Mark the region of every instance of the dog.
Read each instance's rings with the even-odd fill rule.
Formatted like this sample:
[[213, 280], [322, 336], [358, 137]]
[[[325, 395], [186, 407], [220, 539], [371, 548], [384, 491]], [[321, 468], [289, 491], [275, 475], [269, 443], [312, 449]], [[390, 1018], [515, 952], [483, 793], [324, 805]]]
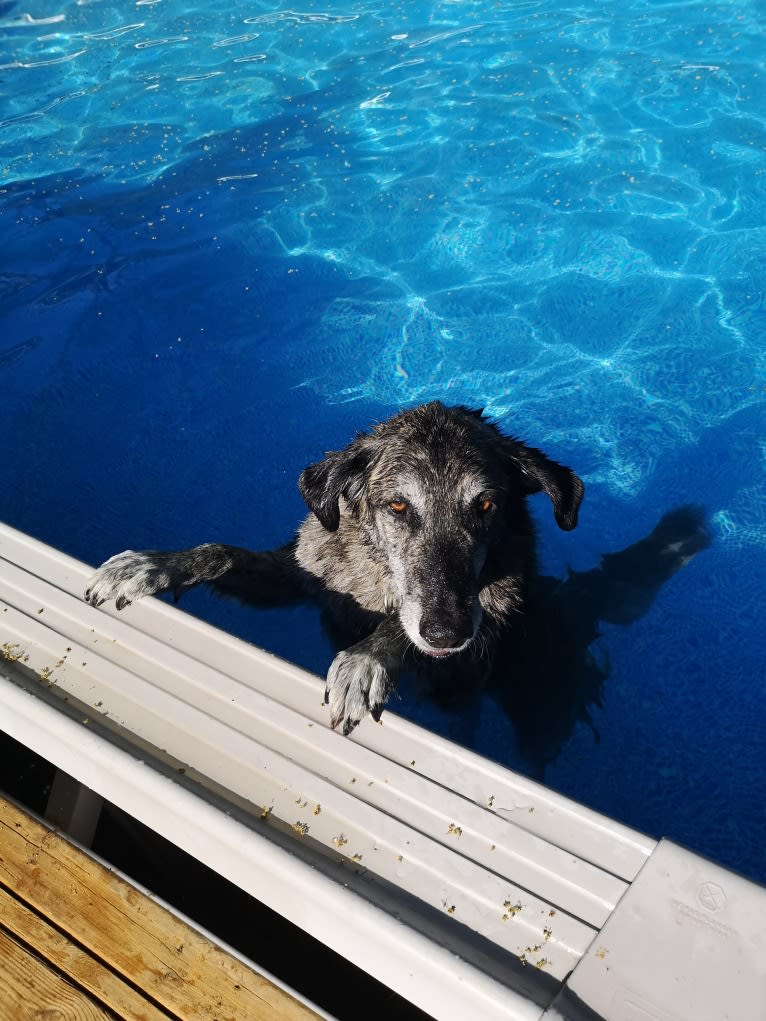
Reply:
[[526, 497], [542, 491], [550, 498], [557, 526], [566, 531], [575, 528], [585, 488], [578, 476], [537, 449], [503, 433], [479, 411], [434, 401], [396, 414], [302, 471], [298, 488], [311, 512], [289, 544], [263, 553], [221, 544], [205, 544], [177, 552], [123, 552], [106, 561], [89, 581], [84, 598], [95, 607], [113, 598], [119, 610], [143, 596], [171, 591], [175, 596], [202, 582], [218, 593], [256, 605], [269, 607], [318, 597], [336, 628], [346, 632], [353, 644], [336, 655], [328, 671], [325, 699], [331, 710], [330, 725], [348, 735], [368, 712], [377, 722], [406, 662], [429, 674], [432, 685], [460, 678], [475, 682], [490, 673], [498, 641], [510, 630], [523, 625], [526, 592], [536, 570], [535, 537]]

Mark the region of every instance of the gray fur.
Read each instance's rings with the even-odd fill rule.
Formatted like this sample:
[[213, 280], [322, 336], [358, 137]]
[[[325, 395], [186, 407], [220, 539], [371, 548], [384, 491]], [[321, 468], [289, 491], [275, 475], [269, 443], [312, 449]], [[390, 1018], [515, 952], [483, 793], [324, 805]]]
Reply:
[[400, 413], [303, 472], [298, 483], [311, 511], [291, 544], [263, 554], [213, 543], [174, 553], [127, 551], [108, 560], [91, 578], [84, 597], [95, 606], [114, 598], [118, 609], [143, 596], [168, 590], [178, 594], [203, 581], [220, 593], [265, 607], [319, 596], [335, 625], [358, 640], [335, 658], [328, 673], [326, 699], [331, 708], [331, 725], [349, 733], [368, 711], [377, 719], [406, 659], [425, 670], [480, 675], [491, 664], [496, 639], [523, 611], [526, 584], [535, 568], [533, 531], [525, 496], [542, 490], [550, 497], [558, 524], [564, 529], [574, 528], [584, 488], [575, 474], [534, 449], [502, 434], [479, 413], [434, 402]]

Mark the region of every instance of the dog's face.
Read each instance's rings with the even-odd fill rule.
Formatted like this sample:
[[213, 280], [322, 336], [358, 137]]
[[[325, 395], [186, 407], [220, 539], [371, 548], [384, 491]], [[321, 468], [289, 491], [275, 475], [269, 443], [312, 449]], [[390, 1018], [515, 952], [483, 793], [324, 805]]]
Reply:
[[476, 412], [433, 403], [403, 412], [355, 440], [351, 445], [304, 470], [299, 483], [305, 500], [326, 530], [337, 531], [344, 517], [359, 532], [366, 554], [385, 566], [403, 628], [415, 647], [428, 656], [443, 658], [465, 650], [476, 636], [489, 598], [488, 589], [499, 570], [498, 557], [506, 574], [515, 531], [519, 533], [519, 564], [510, 564], [510, 572], [524, 573], [523, 554], [532, 546], [524, 496], [542, 490], [552, 498], [557, 522], [564, 529], [574, 528], [584, 488], [576, 475], [539, 452], [505, 436]]

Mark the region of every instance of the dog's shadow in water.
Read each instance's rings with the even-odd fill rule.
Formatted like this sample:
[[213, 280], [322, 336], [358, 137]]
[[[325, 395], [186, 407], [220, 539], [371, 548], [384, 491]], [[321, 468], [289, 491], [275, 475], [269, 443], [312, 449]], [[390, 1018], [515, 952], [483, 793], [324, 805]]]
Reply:
[[492, 675], [483, 690], [430, 690], [427, 695], [453, 716], [450, 737], [471, 747], [476, 747], [480, 699], [489, 694], [512, 722], [519, 752], [528, 764], [528, 773], [542, 779], [546, 767], [554, 762], [579, 721], [589, 724], [597, 742], [600, 737], [591, 719], [590, 706], [602, 706], [602, 691], [609, 674], [608, 660], [591, 647], [600, 635], [600, 622], [629, 626], [647, 612], [663, 584], [712, 541], [702, 509], [685, 505], [666, 513], [649, 535], [620, 552], [603, 555], [598, 566], [586, 572], [569, 571], [565, 579], [538, 576], [530, 592], [522, 626], [499, 647]]

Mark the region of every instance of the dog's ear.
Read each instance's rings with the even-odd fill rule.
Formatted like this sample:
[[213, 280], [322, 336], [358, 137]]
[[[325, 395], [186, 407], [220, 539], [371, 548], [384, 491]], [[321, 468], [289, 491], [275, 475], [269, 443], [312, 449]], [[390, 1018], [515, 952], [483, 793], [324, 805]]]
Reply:
[[301, 473], [298, 483], [302, 495], [309, 508], [327, 531], [337, 531], [340, 523], [339, 499], [343, 496], [354, 511], [358, 508], [365, 491], [367, 477], [373, 454], [364, 443], [364, 438], [360, 437], [343, 450], [331, 452], [320, 462], [310, 465]]
[[563, 530], [570, 530], [576, 527], [579, 509], [584, 493], [584, 485], [578, 476], [571, 470], [548, 457], [538, 449], [530, 447], [515, 439], [506, 439], [505, 450], [506, 456], [520, 472], [523, 491], [528, 494], [544, 491], [552, 501], [557, 524]]

